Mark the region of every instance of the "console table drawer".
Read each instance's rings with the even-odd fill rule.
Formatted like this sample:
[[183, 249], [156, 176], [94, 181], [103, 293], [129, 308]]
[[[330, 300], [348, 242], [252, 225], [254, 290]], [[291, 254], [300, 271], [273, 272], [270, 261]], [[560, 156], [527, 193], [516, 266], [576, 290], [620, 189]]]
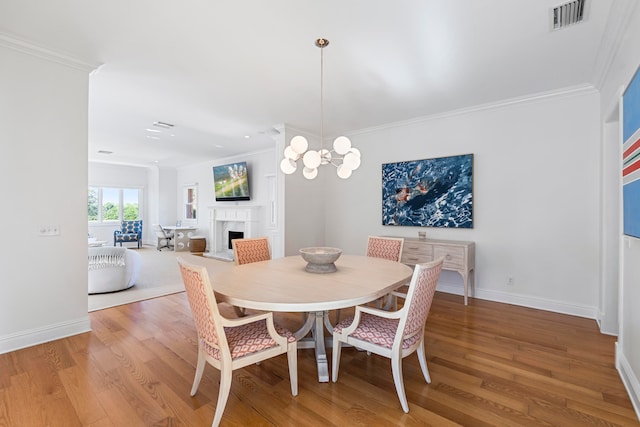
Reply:
[[475, 243], [470, 241], [462, 241], [435, 239], [414, 238], [404, 237], [404, 241], [401, 262], [408, 265], [414, 265], [431, 261], [444, 257], [443, 270], [455, 271], [462, 276], [464, 288], [464, 302], [467, 306], [469, 286], [473, 286], [473, 278], [475, 274]]
[[433, 259], [433, 246], [429, 244], [425, 244], [421, 242], [409, 242], [405, 241], [402, 254], [401, 261], [403, 263], [412, 265], [432, 261]]
[[463, 269], [465, 266], [465, 252], [464, 248], [460, 247], [440, 246], [434, 245], [433, 249], [434, 253], [434, 260], [443, 257], [444, 259], [443, 268], [448, 269]]

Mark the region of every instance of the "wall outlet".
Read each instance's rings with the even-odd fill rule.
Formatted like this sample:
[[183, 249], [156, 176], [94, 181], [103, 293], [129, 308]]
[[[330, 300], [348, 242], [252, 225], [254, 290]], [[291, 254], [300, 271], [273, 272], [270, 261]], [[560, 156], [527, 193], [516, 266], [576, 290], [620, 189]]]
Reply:
[[514, 278], [512, 277], [508, 277], [507, 281], [507, 285], [509, 286], [513, 286], [514, 284]]
[[40, 226], [39, 229], [39, 235], [42, 236], [55, 236], [60, 235], [60, 226], [54, 225], [47, 225], [45, 226]]

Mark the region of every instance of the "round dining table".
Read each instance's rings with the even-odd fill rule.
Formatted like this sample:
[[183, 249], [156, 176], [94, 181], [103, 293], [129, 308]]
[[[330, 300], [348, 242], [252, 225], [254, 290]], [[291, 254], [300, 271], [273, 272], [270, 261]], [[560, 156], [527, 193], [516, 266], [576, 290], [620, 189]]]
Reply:
[[[212, 265], [206, 265], [213, 288], [219, 299], [235, 306], [258, 310], [268, 311], [309, 313], [304, 325], [294, 334], [299, 341], [298, 348], [314, 348], [318, 370], [318, 378], [320, 382], [329, 382], [329, 377], [324, 328], [333, 331], [326, 314], [330, 310], [342, 309], [371, 302], [408, 283], [413, 272], [413, 268], [398, 262], [372, 257], [343, 254], [335, 263], [337, 271], [330, 273], [312, 273], [305, 271], [306, 263], [300, 256], [292, 256], [220, 269]], [[303, 339], [311, 330], [312, 340]]]

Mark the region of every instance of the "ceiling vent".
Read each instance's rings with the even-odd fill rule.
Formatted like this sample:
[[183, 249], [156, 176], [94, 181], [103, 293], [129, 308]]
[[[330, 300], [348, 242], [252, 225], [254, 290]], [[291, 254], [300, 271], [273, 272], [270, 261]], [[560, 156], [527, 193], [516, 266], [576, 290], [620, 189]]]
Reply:
[[98, 150], [97, 153], [102, 154], [107, 154], [105, 155], [113, 154], [113, 152], [112, 151], [104, 150]]
[[153, 123], [153, 126], [159, 127], [165, 129], [170, 129], [174, 127], [174, 125], [169, 123], [158, 121], [157, 121]]
[[582, 22], [585, 16], [585, 7], [586, 0], [574, 0], [556, 7], [551, 10], [551, 26], [552, 30], [557, 30]]

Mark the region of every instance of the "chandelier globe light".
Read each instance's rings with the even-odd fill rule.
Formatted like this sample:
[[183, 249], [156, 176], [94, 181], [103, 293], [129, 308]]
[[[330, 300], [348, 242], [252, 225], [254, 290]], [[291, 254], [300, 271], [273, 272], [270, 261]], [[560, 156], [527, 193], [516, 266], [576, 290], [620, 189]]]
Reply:
[[321, 150], [309, 150], [308, 140], [303, 136], [294, 136], [284, 151], [284, 157], [280, 164], [281, 171], [286, 174], [292, 174], [298, 169], [297, 160], [302, 160], [304, 177], [310, 180], [317, 177], [319, 167], [330, 164], [336, 167], [337, 176], [346, 180], [361, 164], [361, 155], [359, 150], [351, 146], [351, 141], [345, 136], [340, 136], [335, 139], [331, 150], [324, 149], [323, 124], [323, 111], [324, 107], [323, 96], [323, 50], [329, 43], [328, 39], [321, 38], [316, 40], [315, 45], [320, 48], [320, 98], [321, 102], [320, 109], [321, 114], [320, 133]]

